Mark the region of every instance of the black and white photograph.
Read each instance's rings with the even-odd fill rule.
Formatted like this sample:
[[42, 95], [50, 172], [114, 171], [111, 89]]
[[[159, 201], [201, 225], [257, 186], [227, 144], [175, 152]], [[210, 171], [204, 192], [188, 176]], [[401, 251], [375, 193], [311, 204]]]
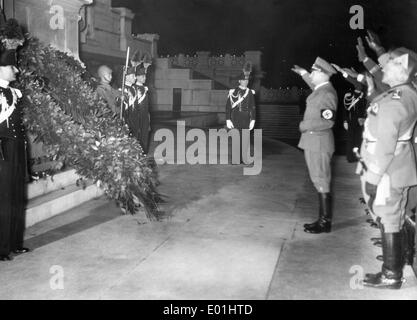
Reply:
[[105, 300], [157, 301], [147, 319], [232, 318], [261, 320], [262, 302], [321, 300], [417, 300], [416, 215], [417, 203], [417, 0], [1, 0], [0, 25], [0, 300]]

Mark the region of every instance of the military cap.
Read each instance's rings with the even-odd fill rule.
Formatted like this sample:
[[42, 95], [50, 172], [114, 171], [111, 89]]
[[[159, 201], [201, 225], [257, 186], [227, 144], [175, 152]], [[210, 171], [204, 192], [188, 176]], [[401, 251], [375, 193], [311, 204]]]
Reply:
[[333, 66], [326, 61], [320, 57], [317, 57], [313, 65], [312, 66], [312, 70], [315, 70], [320, 71], [329, 75], [330, 76], [337, 73], [337, 72]]

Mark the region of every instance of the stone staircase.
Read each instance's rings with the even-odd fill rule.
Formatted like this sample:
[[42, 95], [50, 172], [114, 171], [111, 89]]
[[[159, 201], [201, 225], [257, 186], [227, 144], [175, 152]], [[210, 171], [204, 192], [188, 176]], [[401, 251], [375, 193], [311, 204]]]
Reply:
[[51, 177], [51, 175], [45, 179], [40, 179], [28, 184], [27, 194], [28, 198], [28, 202], [26, 210], [26, 227], [28, 227], [78, 206], [92, 199], [99, 197], [103, 195], [103, 191], [90, 181], [86, 181], [77, 185], [80, 178], [76, 173], [74, 169], [61, 172]]
[[173, 112], [174, 88], [181, 90], [181, 114], [186, 113], [200, 114], [189, 118], [189, 122], [198, 127], [198, 123], [192, 123], [192, 118], [205, 117], [217, 117], [217, 123], [223, 123], [225, 119], [225, 106], [227, 95], [227, 88], [223, 85], [201, 75], [190, 69], [181, 67], [174, 67], [168, 58], [157, 58], [155, 65], [155, 87], [152, 93], [152, 113], [163, 112]]

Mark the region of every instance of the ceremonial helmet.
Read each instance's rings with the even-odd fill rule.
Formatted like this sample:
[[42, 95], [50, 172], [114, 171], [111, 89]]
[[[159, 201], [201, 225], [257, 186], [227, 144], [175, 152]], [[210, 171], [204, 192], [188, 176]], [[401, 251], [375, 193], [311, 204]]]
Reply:
[[244, 80], [250, 80], [251, 76], [252, 68], [252, 64], [250, 61], [246, 61], [242, 70], [240, 73], [232, 77], [232, 80], [237, 80], [235, 81]]

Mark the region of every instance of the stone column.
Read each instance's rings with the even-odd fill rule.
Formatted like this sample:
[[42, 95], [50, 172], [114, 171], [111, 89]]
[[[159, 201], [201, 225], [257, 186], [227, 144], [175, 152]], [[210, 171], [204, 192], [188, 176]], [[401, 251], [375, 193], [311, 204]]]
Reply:
[[153, 58], [158, 58], [158, 43], [160, 36], [157, 34], [151, 34], [147, 33], [145, 34], [140, 34], [136, 35], [137, 38], [151, 42], [151, 51], [150, 53]]
[[132, 21], [135, 15], [130, 9], [122, 7], [118, 7], [120, 8], [113, 8], [113, 11], [118, 12], [120, 15], [120, 50], [122, 51], [126, 51], [128, 46], [128, 43], [132, 41]]

